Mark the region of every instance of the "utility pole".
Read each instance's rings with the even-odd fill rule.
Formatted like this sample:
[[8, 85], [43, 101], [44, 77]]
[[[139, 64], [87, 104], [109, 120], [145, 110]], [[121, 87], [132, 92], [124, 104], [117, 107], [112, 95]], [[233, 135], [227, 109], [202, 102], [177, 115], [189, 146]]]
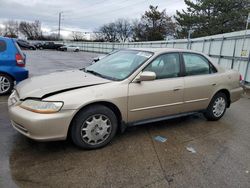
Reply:
[[59, 12], [59, 19], [58, 32], [58, 40], [60, 40], [60, 35], [61, 25], [61, 21], [62, 13], [64, 12]]

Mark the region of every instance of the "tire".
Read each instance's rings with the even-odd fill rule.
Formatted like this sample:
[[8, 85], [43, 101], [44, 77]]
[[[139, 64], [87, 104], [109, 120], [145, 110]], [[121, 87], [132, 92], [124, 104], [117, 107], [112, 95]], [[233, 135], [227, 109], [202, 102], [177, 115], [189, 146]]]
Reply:
[[9, 76], [5, 74], [0, 73], [0, 96], [3, 95], [9, 94], [13, 89], [14, 85], [14, 80]]
[[224, 114], [226, 112], [227, 104], [228, 106], [227, 101], [228, 101], [226, 96], [225, 94], [220, 92], [221, 93], [217, 93], [212, 99], [205, 113], [204, 114], [207, 120], [212, 121], [216, 121], [220, 119]]
[[115, 114], [112, 110], [105, 106], [101, 105], [93, 105], [84, 109], [77, 114], [74, 118], [72, 122], [71, 130], [70, 132], [73, 143], [81, 148], [86, 149], [95, 149], [100, 148], [106, 145], [112, 140], [115, 135], [117, 131], [118, 124], [116, 115]]
[[79, 49], [76, 49], [75, 52], [79, 52]]

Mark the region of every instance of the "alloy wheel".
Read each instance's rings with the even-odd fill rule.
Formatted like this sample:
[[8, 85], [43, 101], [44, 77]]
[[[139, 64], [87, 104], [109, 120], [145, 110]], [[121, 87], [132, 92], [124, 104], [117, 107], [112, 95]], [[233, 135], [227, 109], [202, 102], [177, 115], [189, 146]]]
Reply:
[[11, 86], [10, 80], [4, 76], [0, 76], [0, 94], [6, 93], [10, 88]]
[[215, 117], [219, 117], [224, 113], [226, 106], [226, 102], [224, 98], [222, 97], [218, 97], [215, 101], [213, 107], [213, 113]]

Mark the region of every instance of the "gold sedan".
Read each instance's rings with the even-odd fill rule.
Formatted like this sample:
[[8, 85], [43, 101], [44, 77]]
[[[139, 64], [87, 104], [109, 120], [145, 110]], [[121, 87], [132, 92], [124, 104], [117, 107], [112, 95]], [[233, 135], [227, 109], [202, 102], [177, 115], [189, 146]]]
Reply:
[[15, 129], [29, 138], [41, 141], [56, 140], [63, 140], [70, 136], [76, 145], [82, 148], [92, 149], [104, 146], [110, 142], [119, 129], [123, 131], [128, 126], [136, 125], [187, 115], [196, 112], [202, 112], [208, 120], [219, 120], [231, 103], [239, 100], [243, 90], [240, 85], [241, 77], [239, 73], [233, 70], [225, 70], [215, 64], [204, 54], [187, 50], [169, 49], [128, 49], [111, 53], [87, 68], [83, 69], [56, 73], [30, 78], [18, 84], [8, 100], [9, 112], [12, 124]]

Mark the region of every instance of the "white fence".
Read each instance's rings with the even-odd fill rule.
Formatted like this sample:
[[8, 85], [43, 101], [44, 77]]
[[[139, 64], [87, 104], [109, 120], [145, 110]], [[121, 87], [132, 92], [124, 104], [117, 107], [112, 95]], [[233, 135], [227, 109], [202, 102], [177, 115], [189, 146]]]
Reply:
[[[99, 42], [71, 42], [65, 41], [62, 43], [69, 45], [75, 45], [79, 46], [82, 51], [102, 53], [108, 53], [116, 49], [129, 48], [173, 48], [190, 49], [202, 52], [210, 56], [213, 60], [215, 62], [228, 69], [234, 69], [239, 71], [243, 77], [246, 82], [250, 82], [250, 31], [249, 29], [245, 35], [245, 31], [241, 31], [223, 34], [210, 36], [188, 40], [184, 39], [165, 41], [143, 42], [131, 42], [121, 43]], [[243, 46], [244, 36], [245, 36], [244, 50], [248, 51], [244, 57], [241, 56], [242, 46]]]

